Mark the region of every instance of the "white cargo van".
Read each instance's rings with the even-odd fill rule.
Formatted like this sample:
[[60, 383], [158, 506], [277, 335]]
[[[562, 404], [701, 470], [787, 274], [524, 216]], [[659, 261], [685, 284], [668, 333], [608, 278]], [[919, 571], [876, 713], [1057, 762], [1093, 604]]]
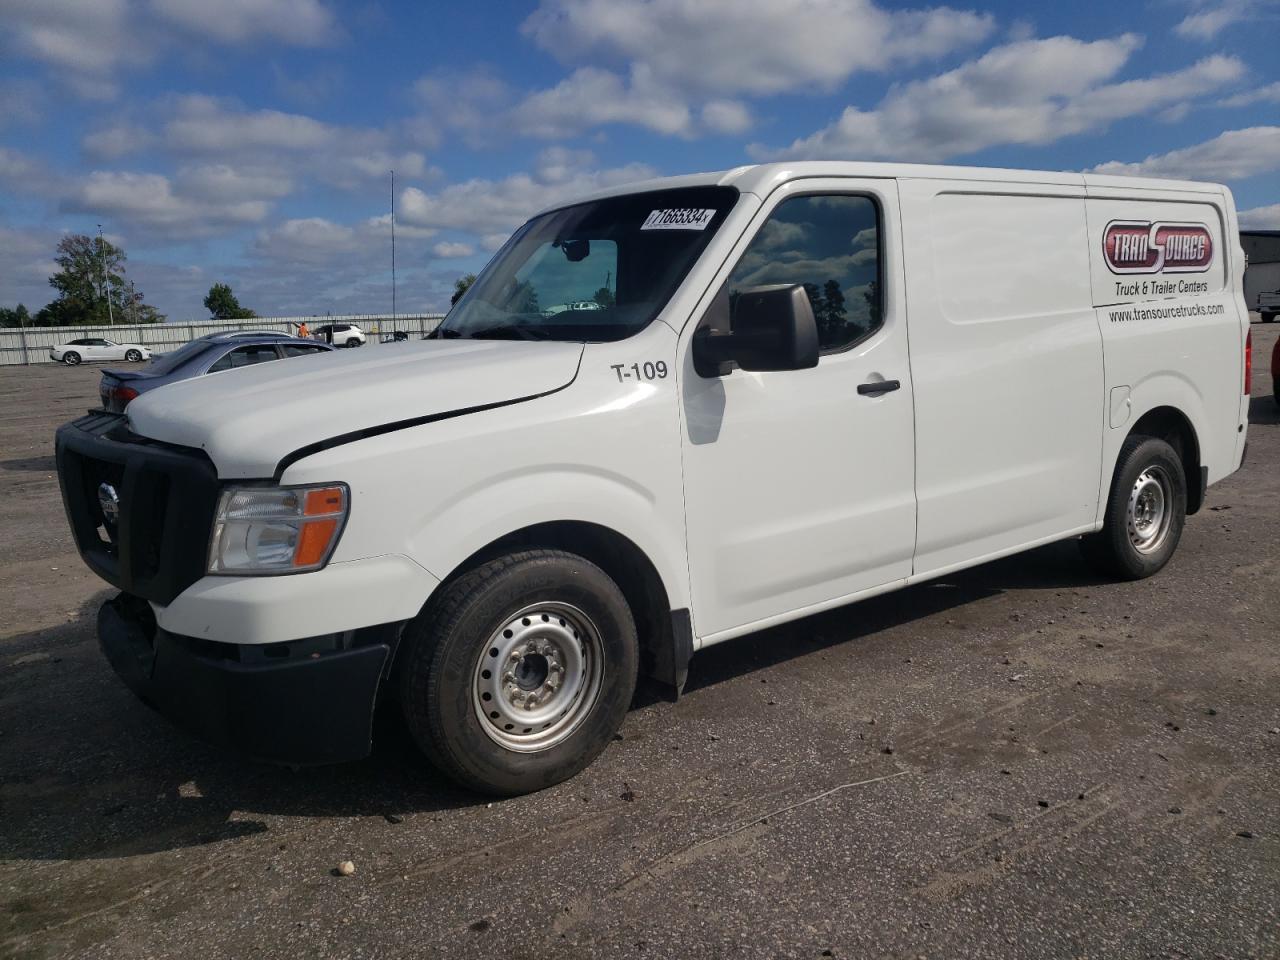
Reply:
[[59, 430], [56, 453], [67, 512], [86, 563], [123, 592], [100, 611], [100, 642], [116, 670], [147, 701], [192, 732], [263, 758], [303, 764], [361, 757], [369, 750], [374, 703], [391, 698], [428, 757], [465, 785], [499, 794], [533, 790], [572, 776], [602, 751], [624, 718], [639, 673], [681, 689], [694, 651], [746, 633], [1063, 538], [1079, 538], [1087, 560], [1118, 578], [1145, 578], [1167, 563], [1207, 487], [1239, 468], [1245, 445], [1250, 357], [1236, 211], [1225, 187], [1068, 174], [900, 165], [816, 162], [757, 166], [614, 189], [538, 214], [512, 236], [430, 340], [400, 350], [288, 360], [174, 384], [137, 398], [124, 416], [95, 412]]

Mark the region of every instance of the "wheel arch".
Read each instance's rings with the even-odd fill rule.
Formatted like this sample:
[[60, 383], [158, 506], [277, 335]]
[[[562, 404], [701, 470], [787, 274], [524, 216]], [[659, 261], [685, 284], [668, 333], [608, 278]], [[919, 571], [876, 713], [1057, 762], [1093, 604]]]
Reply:
[[507, 553], [528, 549], [559, 549], [579, 555], [598, 566], [618, 584], [635, 618], [640, 647], [639, 673], [673, 688], [676, 696], [682, 691], [693, 649], [691, 624], [688, 609], [672, 609], [669, 591], [653, 561], [632, 539], [603, 524], [580, 520], [558, 520], [533, 524], [500, 536], [474, 552], [455, 566], [442, 580], [436, 591], [478, 565]]
[[1187, 515], [1195, 514], [1203, 506], [1206, 484], [1198, 434], [1190, 418], [1179, 408], [1169, 405], [1161, 405], [1148, 410], [1135, 421], [1127, 436], [1143, 435], [1156, 437], [1168, 443], [1177, 453], [1183, 465], [1187, 486]]

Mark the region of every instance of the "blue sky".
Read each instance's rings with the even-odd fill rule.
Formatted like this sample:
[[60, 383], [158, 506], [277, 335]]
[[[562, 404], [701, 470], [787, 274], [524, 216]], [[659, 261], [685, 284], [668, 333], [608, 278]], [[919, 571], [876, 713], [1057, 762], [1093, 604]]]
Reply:
[[1137, 0], [1131, 3], [897, 5], [866, 0], [543, 0], [539, 3], [338, 3], [327, 0], [0, 0], [0, 305], [40, 307], [52, 297], [46, 280], [59, 235], [104, 229], [129, 255], [129, 276], [172, 320], [203, 317], [202, 299], [213, 281], [230, 282], [244, 303], [264, 315], [389, 311], [389, 169], [396, 169], [398, 306], [403, 311], [444, 307], [456, 276], [479, 268], [510, 231], [537, 208], [604, 184], [779, 158], [885, 159], [1130, 173], [1221, 180], [1232, 186], [1245, 224], [1280, 229], [1280, 0]]

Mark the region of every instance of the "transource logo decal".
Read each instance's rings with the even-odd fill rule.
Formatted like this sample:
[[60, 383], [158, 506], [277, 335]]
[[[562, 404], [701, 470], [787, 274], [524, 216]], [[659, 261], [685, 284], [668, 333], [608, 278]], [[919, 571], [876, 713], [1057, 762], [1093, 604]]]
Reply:
[[1209, 268], [1213, 255], [1213, 241], [1208, 228], [1203, 224], [1191, 223], [1136, 221], [1113, 221], [1107, 225], [1103, 241], [1103, 252], [1110, 270], [1117, 274], [1190, 273], [1204, 272]]

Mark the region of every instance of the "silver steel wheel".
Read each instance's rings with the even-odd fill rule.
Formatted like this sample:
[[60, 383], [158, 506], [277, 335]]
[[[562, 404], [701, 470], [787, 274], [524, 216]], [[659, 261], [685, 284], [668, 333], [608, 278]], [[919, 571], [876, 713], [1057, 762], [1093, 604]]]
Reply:
[[1148, 554], [1155, 552], [1163, 545], [1170, 529], [1172, 517], [1173, 486], [1168, 473], [1163, 467], [1152, 465], [1145, 468], [1135, 481], [1129, 497], [1126, 515], [1126, 524], [1131, 543], [1138, 552]]
[[599, 693], [605, 668], [602, 643], [593, 623], [582, 610], [570, 604], [547, 600], [520, 610], [489, 638], [476, 663], [473, 686], [473, 702], [482, 730], [502, 748], [529, 754], [547, 749], [567, 738], [588, 715]]

